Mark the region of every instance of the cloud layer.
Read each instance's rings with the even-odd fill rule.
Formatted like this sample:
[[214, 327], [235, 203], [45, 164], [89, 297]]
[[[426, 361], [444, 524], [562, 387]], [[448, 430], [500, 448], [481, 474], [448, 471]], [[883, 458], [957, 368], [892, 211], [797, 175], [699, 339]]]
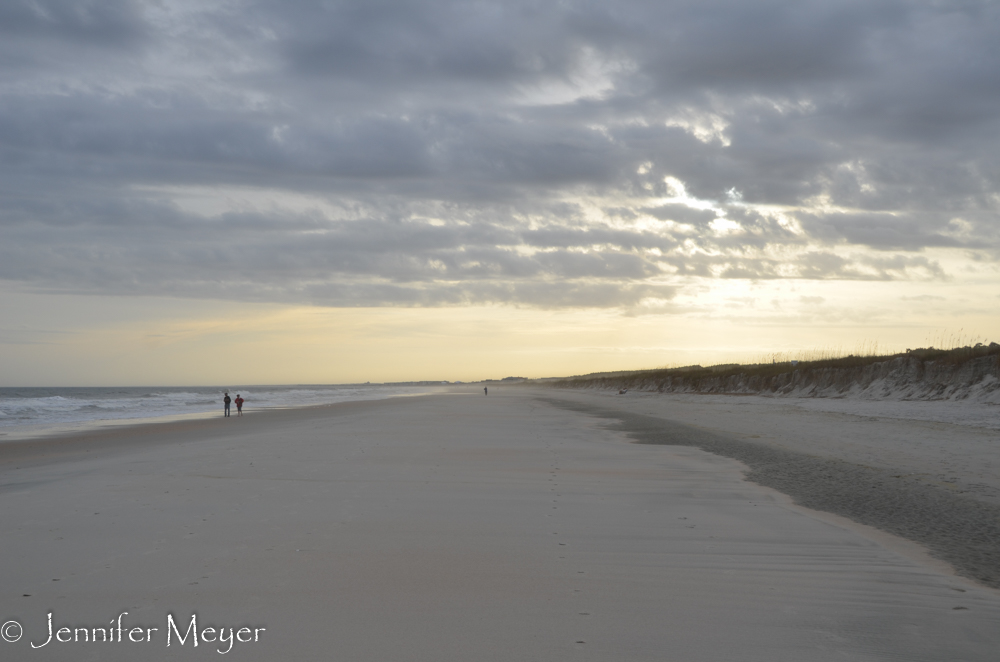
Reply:
[[990, 2], [445, 2], [227, 2], [209, 8], [197, 3], [13, 1], [0, 11], [0, 278], [35, 291], [145, 294], [358, 306], [505, 303], [550, 307], [625, 307], [670, 299], [697, 278], [929, 280], [953, 277], [937, 258], [950, 250], [976, 264], [995, 265], [1000, 254], [1000, 7]]

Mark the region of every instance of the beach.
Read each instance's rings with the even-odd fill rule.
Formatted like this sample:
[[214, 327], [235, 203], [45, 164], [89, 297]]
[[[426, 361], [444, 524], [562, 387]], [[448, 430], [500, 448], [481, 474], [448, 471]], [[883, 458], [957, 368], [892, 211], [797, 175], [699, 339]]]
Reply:
[[760, 457], [839, 463], [849, 481], [859, 466], [904, 482], [913, 494], [950, 494], [949, 513], [974, 512], [988, 530], [1000, 487], [992, 461], [997, 433], [984, 427], [803, 409], [736, 399], [703, 399], [490, 386], [488, 397], [479, 386], [453, 387], [426, 395], [136, 426], [0, 443], [0, 522], [4, 543], [0, 616], [22, 629], [17, 641], [0, 641], [5, 660], [64, 660], [293, 659], [458, 661], [463, 660], [995, 660], [1000, 646], [1000, 593], [912, 539], [800, 502], [828, 494], [807, 479], [783, 490]]

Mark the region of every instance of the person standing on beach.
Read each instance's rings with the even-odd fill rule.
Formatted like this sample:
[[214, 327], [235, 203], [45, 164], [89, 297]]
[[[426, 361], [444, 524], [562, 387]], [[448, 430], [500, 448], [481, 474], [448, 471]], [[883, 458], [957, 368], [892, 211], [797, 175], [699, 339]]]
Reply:
[[242, 407], [244, 400], [239, 393], [237, 395], [235, 401], [237, 408], [237, 415], [242, 417]]
[[488, 396], [488, 387], [484, 387], [484, 396]]
[[224, 397], [224, 417], [230, 417], [230, 407], [231, 399], [227, 392], [225, 392]]

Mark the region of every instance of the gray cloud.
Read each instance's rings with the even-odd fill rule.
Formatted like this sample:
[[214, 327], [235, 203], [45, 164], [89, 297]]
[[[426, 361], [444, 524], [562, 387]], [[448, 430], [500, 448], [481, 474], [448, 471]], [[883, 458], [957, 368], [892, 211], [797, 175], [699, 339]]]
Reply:
[[89, 0], [10, 0], [0, 5], [0, 34], [4, 34], [7, 39], [41, 40], [79, 45], [90, 45], [105, 48], [139, 43], [147, 33], [139, 4], [130, 0], [115, 0], [100, 2]]
[[[619, 2], [612, 5], [587, 2], [237, 2], [218, 8], [178, 2], [118, 3], [13, 2], [0, 12], [0, 278], [37, 290], [156, 294], [347, 305], [454, 305], [488, 302], [549, 306], [631, 306], [643, 298], [670, 299], [688, 278], [937, 279], [950, 277], [927, 250], [972, 249], [980, 263], [1000, 257], [1000, 85], [1000, 8], [990, 2]], [[676, 180], [711, 209], [695, 208], [677, 200]], [[180, 199], [186, 194], [211, 198], [205, 211], [190, 211]], [[738, 226], [719, 229], [720, 216]]]

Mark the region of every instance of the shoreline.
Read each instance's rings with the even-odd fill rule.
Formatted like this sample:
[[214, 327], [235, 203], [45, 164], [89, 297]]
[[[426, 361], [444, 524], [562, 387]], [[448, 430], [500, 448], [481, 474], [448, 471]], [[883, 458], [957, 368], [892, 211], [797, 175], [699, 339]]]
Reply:
[[[0, 387], [0, 444], [6, 441], [67, 435], [109, 428], [208, 418], [223, 414], [222, 391], [208, 393], [204, 387], [144, 387], [68, 387], [64, 389], [49, 387]], [[252, 400], [247, 402], [244, 413], [300, 408], [345, 402], [412, 396], [434, 392], [434, 385], [382, 384], [363, 384], [301, 385], [257, 385], [242, 389]], [[232, 388], [233, 398], [240, 391]], [[231, 413], [236, 416], [235, 403]]]
[[[22, 425], [0, 426], [0, 451], [6, 443], [97, 434], [122, 428], [135, 428], [190, 421], [211, 420], [217, 418], [224, 418], [221, 408], [217, 410], [144, 417], [96, 419], [58, 423], [42, 423]], [[432, 394], [428, 393], [406, 393], [367, 398], [360, 398], [328, 403], [255, 407], [245, 409], [242, 416], [256, 416], [267, 413], [289, 410], [304, 410], [358, 402], [367, 402], [399, 398], [417, 397]], [[230, 418], [238, 418], [234, 404]]]
[[[92, 458], [104, 453], [138, 451], [160, 443], [177, 444], [190, 443], [196, 439], [176, 438], [180, 435], [208, 435], [214, 438], [249, 432], [233, 423], [229, 429], [227, 418], [218, 413], [158, 417], [147, 419], [125, 419], [113, 422], [101, 421], [82, 429], [57, 429], [50, 433], [0, 440], [0, 469], [15, 463], [27, 466], [75, 459]], [[275, 407], [244, 412], [242, 418], [232, 415], [228, 418], [236, 420], [251, 419], [272, 426], [283, 418], [297, 420], [310, 417], [311, 412], [321, 413], [330, 409], [350, 409], [414, 396], [404, 395], [384, 398], [290, 407]]]

